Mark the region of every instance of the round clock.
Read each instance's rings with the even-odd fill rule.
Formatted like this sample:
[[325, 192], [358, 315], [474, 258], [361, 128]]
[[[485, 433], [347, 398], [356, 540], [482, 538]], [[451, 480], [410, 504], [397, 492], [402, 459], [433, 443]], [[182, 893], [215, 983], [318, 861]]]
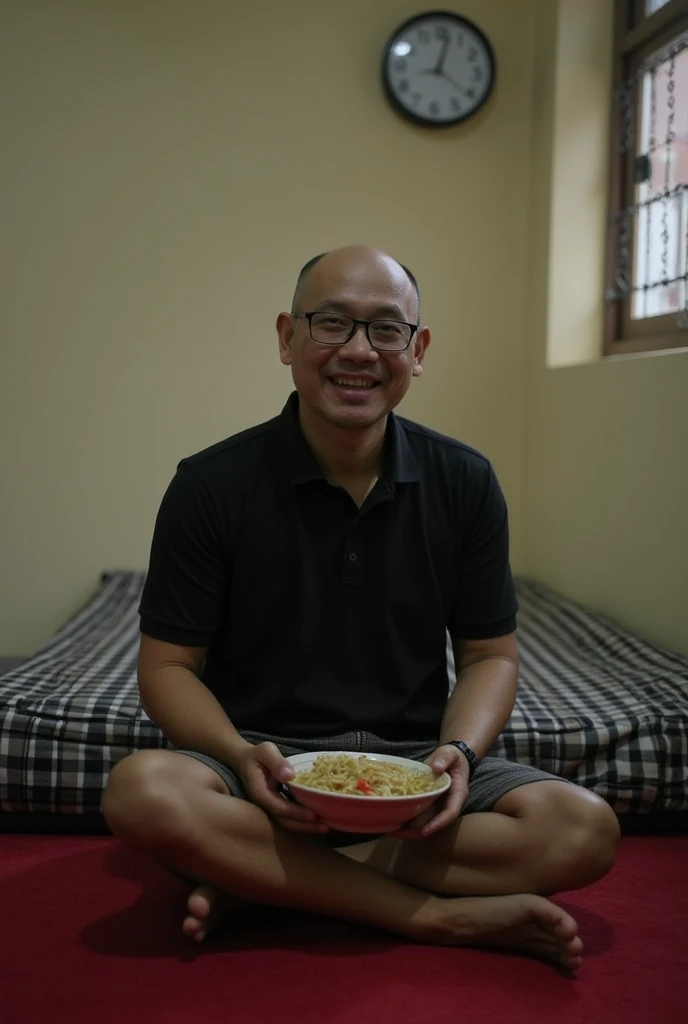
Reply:
[[383, 85], [388, 98], [397, 111], [409, 121], [431, 127], [445, 127], [465, 120], [477, 112], [488, 99], [495, 81], [495, 61], [491, 45], [479, 28], [467, 19], [450, 12], [430, 11], [416, 16], [403, 23], [392, 35], [385, 47], [382, 64]]

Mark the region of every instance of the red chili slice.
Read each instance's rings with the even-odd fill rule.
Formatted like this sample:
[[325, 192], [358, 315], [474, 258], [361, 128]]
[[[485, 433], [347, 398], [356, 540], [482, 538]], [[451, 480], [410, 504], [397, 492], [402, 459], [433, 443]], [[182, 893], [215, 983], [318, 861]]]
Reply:
[[369, 795], [373, 793], [373, 789], [370, 785], [366, 780], [361, 778], [356, 782], [356, 788], [364, 794]]

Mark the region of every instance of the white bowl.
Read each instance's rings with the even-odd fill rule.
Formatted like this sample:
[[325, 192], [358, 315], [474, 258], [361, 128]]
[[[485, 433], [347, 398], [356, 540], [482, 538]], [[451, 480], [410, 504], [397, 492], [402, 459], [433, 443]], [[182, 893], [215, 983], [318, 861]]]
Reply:
[[[398, 830], [409, 821], [424, 811], [450, 788], [451, 780], [447, 772], [436, 777], [441, 783], [438, 788], [425, 793], [408, 796], [382, 797], [334, 793], [306, 786], [291, 781], [285, 784], [298, 803], [313, 810], [330, 827], [337, 830], [358, 833], [384, 833]], [[360, 756], [359, 752], [345, 751], [318, 751], [294, 755], [286, 758], [296, 771], [308, 771], [318, 756], [330, 756], [345, 755], [351, 757]], [[432, 769], [420, 762], [397, 756], [365, 753], [367, 759], [399, 765], [418, 771], [424, 769], [432, 775]]]

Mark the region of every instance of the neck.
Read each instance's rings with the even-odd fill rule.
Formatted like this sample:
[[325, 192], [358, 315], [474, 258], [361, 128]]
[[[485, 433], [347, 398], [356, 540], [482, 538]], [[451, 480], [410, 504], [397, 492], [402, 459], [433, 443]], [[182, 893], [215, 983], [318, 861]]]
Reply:
[[302, 403], [299, 410], [299, 421], [304, 436], [328, 478], [337, 481], [377, 477], [381, 469], [381, 463], [387, 417], [369, 427], [358, 430], [343, 429], [314, 418]]

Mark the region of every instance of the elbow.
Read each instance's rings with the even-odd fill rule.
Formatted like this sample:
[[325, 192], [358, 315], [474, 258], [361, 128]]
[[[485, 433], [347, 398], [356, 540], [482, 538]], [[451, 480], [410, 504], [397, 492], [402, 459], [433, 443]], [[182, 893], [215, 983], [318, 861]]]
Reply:
[[138, 681], [139, 705], [148, 718], [154, 721], [154, 716], [149, 695], [144, 682], [139, 673]]

